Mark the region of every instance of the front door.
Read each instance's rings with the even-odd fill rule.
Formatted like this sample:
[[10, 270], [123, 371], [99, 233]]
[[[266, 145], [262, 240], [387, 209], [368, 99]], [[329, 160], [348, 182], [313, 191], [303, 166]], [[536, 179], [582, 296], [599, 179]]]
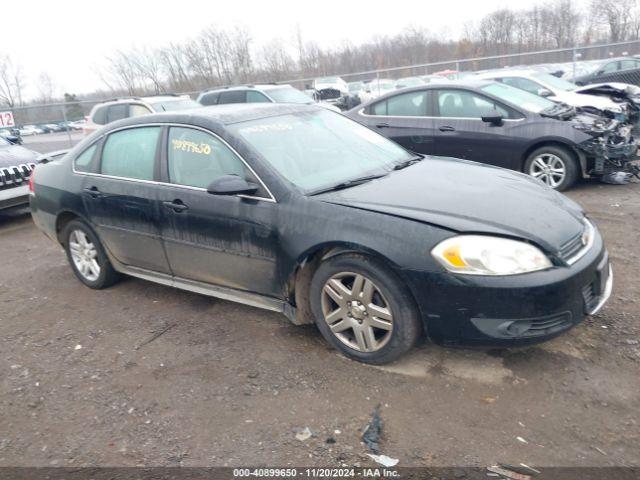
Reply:
[[214, 180], [223, 175], [234, 174], [256, 183], [257, 179], [235, 152], [216, 136], [201, 130], [182, 127], [170, 127], [168, 135], [165, 179], [159, 189], [161, 233], [172, 272], [178, 278], [196, 281], [274, 296], [281, 296], [276, 279], [277, 271], [276, 258], [279, 244], [277, 231], [274, 227], [278, 206], [267, 191], [259, 191], [251, 197], [216, 195], [208, 193], [206, 188]]
[[[435, 155], [445, 156], [476, 161], [506, 168], [514, 168], [517, 162], [516, 154], [520, 151], [519, 144], [522, 140], [512, 131], [513, 123], [509, 118], [513, 115], [509, 109], [484, 96], [468, 90], [460, 89], [443, 89], [434, 91], [435, 127], [437, 134], [435, 142]], [[493, 111], [498, 111], [505, 119], [500, 125], [484, 122], [481, 117]]]
[[[84, 204], [90, 221], [94, 225], [103, 244], [116, 260], [124, 264], [164, 273], [169, 273], [169, 268], [160, 237], [158, 225], [158, 217], [159, 209], [156, 197], [156, 184], [154, 180], [161, 135], [161, 127], [136, 127], [114, 132], [107, 136], [97, 163], [97, 174], [85, 172], [82, 195]], [[85, 160], [82, 155], [76, 162], [76, 168], [80, 168]], [[86, 155], [99, 155], [87, 150]], [[87, 164], [92, 160], [86, 159]]]

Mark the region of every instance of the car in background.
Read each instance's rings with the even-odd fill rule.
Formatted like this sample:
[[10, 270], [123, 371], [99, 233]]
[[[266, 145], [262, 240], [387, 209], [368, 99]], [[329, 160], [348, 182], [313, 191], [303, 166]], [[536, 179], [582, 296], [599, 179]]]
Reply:
[[17, 128], [2, 128], [0, 131], [0, 137], [5, 139], [10, 143], [16, 145], [22, 145], [23, 141]]
[[[580, 93], [578, 85], [550, 74], [529, 68], [528, 70], [509, 70], [491, 71], [478, 74], [475, 78], [498, 81], [505, 84], [554, 101], [564, 103], [596, 114], [607, 114], [619, 120], [626, 120], [630, 113], [636, 113], [628, 111], [627, 104], [602, 96]], [[638, 119], [634, 117], [633, 124]]]
[[424, 85], [428, 83], [419, 77], [415, 76], [405, 77], [396, 80], [396, 87], [397, 89]]
[[25, 125], [19, 128], [19, 133], [21, 137], [28, 136], [36, 135], [44, 133], [43, 130], [34, 125]]
[[35, 225], [64, 248], [71, 269], [79, 281], [93, 290], [109, 287], [123, 274], [282, 313], [295, 324], [315, 323], [328, 342], [344, 354], [359, 361], [378, 364], [393, 361], [411, 349], [423, 334], [441, 344], [512, 346], [535, 343], [557, 336], [598, 311], [610, 297], [613, 280], [607, 252], [598, 230], [575, 202], [520, 174], [460, 160], [418, 156], [344, 116], [316, 106], [266, 103], [235, 105], [125, 119], [84, 140], [62, 158], [36, 167], [29, 200]]
[[396, 90], [396, 82], [391, 79], [375, 79], [365, 84], [364, 85], [363, 89], [359, 95], [361, 102], [364, 103], [383, 95], [389, 92]]
[[[618, 82], [636, 85], [640, 85], [640, 59], [629, 57], [619, 57], [609, 59], [585, 62], [580, 63], [575, 76], [571, 80], [579, 86], [598, 83]], [[572, 77], [572, 72], [570, 69], [565, 75], [568, 77]]]
[[132, 97], [120, 98], [96, 104], [92, 109], [89, 115], [85, 118], [85, 122], [82, 126], [83, 134], [88, 135], [105, 125], [117, 120], [162, 112], [169, 111], [197, 108], [202, 106], [186, 95], [163, 94], [161, 95], [142, 97]]
[[338, 76], [332, 76], [328, 77], [323, 77], [314, 79], [313, 83], [310, 87], [318, 92], [319, 100], [334, 104], [338, 102], [342, 97], [349, 96], [349, 90], [347, 82]]
[[357, 96], [363, 88], [365, 82], [361, 81], [356, 81], [352, 82], [348, 82], [348, 90], [350, 95], [352, 95]]
[[[235, 103], [281, 103], [304, 104], [315, 104], [315, 100], [306, 94], [288, 84], [264, 84], [262, 85], [248, 85], [229, 87], [224, 87], [208, 90], [200, 93], [197, 99], [198, 103], [204, 106], [228, 104]], [[341, 112], [339, 108], [331, 104], [324, 102], [318, 102], [319, 105], [334, 111]]]
[[612, 172], [634, 170], [631, 161], [636, 157], [637, 145], [631, 133], [632, 127], [612, 119], [584, 113], [578, 114], [573, 108], [498, 82], [483, 80], [466, 80], [453, 83], [429, 85], [394, 92], [349, 111], [346, 115], [395, 141], [406, 148], [418, 153], [452, 157], [476, 161], [527, 173], [557, 190], [566, 190], [580, 177], [601, 176]]
[[12, 143], [0, 135], [0, 213], [17, 208], [25, 207], [29, 201], [29, 195], [28, 185], [31, 174], [38, 160], [39, 154], [24, 147]]
[[86, 120], [85, 119], [81, 119], [81, 120], [72, 121], [68, 122], [68, 126], [70, 129], [75, 131], [82, 130], [86, 124]]

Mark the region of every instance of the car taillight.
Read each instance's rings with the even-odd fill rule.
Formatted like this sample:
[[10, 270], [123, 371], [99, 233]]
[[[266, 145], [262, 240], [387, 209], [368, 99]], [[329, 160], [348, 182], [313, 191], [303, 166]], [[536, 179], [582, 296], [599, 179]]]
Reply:
[[34, 193], [34, 185], [35, 171], [35, 167], [33, 167], [29, 179], [28, 188], [30, 193]]

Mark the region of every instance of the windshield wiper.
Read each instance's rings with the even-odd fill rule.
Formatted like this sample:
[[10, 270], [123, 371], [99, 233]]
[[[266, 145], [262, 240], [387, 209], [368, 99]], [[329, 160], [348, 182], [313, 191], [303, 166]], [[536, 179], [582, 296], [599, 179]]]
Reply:
[[383, 174], [378, 174], [359, 177], [357, 178], [344, 181], [329, 187], [324, 188], [311, 192], [310, 195], [315, 195], [332, 191], [342, 190], [348, 188], [368, 182], [368, 181], [383, 177], [387, 175], [387, 173], [381, 173]]
[[400, 162], [394, 165], [393, 170], [399, 170], [403, 169], [420, 161], [424, 159], [423, 155], [416, 154], [416, 156], [402, 162]]

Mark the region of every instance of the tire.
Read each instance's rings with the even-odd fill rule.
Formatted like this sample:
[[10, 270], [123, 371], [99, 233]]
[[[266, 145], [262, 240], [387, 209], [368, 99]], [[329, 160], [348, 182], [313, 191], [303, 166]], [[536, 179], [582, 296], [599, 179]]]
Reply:
[[[565, 148], [550, 145], [541, 147], [532, 152], [525, 161], [524, 172], [542, 181], [547, 185], [552, 188], [559, 191], [564, 191], [571, 187], [578, 179], [580, 167], [574, 155]], [[553, 169], [558, 169], [562, 169], [563, 174], [553, 173]], [[549, 170], [544, 170], [546, 166]]]
[[400, 357], [414, 346], [423, 332], [422, 324], [418, 310], [408, 288], [396, 275], [380, 262], [361, 254], [343, 254], [329, 259], [321, 264], [312, 278], [310, 292], [310, 300], [317, 326], [324, 337], [331, 345], [350, 358], [372, 364], [382, 364], [390, 362]]
[[[120, 278], [120, 274], [114, 270], [97, 236], [94, 232], [84, 221], [77, 219], [69, 222], [65, 227], [62, 235], [63, 243], [67, 256], [69, 262], [77, 278], [84, 284], [93, 289], [100, 289], [108, 287], [117, 282]], [[85, 265], [90, 257], [95, 262], [86, 270], [82, 269], [80, 260], [83, 260]], [[97, 265], [98, 271], [95, 270]]]

